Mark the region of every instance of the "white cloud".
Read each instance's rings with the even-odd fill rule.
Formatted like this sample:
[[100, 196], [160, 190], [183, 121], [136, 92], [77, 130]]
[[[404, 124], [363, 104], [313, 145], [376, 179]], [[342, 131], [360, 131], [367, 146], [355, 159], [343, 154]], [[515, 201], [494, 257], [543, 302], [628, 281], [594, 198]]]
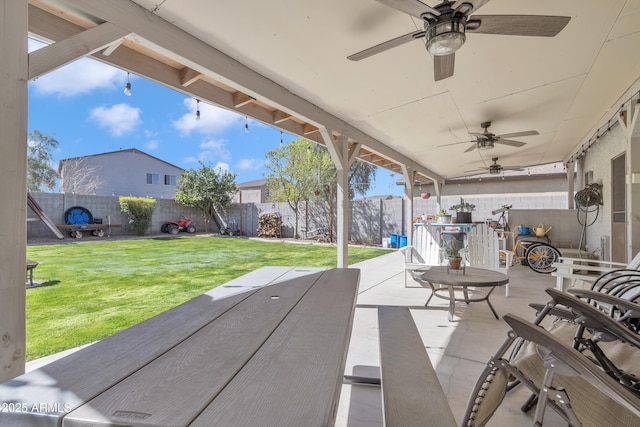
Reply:
[[257, 170], [263, 167], [265, 162], [264, 159], [257, 159], [254, 158], [250, 159], [241, 159], [237, 164], [237, 168], [240, 170]]
[[[243, 118], [234, 112], [210, 105], [203, 102], [197, 104], [196, 100], [190, 98], [184, 99], [184, 104], [188, 111], [187, 113], [177, 120], [172, 122], [173, 126], [183, 135], [189, 135], [193, 130], [204, 134], [221, 134], [228, 128], [232, 126], [242, 126], [242, 122]], [[196, 120], [196, 112], [199, 107], [200, 113], [200, 120]]]
[[51, 72], [40, 77], [30, 84], [36, 93], [42, 95], [48, 95], [71, 96], [88, 93], [96, 89], [107, 89], [112, 90], [121, 87], [123, 88], [126, 81], [126, 75], [123, 71], [88, 58], [83, 58]]
[[204, 141], [200, 143], [200, 147], [202, 150], [200, 157], [205, 157], [208, 159], [213, 160], [214, 158], [218, 158], [224, 161], [229, 161], [231, 158], [231, 153], [226, 147], [224, 140], [209, 139]]
[[218, 171], [218, 172], [222, 171], [226, 171], [229, 172], [230, 170], [229, 164], [223, 162], [219, 162], [214, 166], [214, 170]]
[[120, 136], [131, 131], [142, 122], [140, 118], [140, 109], [131, 106], [127, 104], [121, 103], [109, 107], [99, 106], [90, 111], [90, 118], [98, 123], [99, 127], [107, 128], [113, 136]]
[[145, 149], [150, 150], [154, 150], [158, 148], [159, 146], [159, 144], [157, 140], [149, 140], [145, 145]]

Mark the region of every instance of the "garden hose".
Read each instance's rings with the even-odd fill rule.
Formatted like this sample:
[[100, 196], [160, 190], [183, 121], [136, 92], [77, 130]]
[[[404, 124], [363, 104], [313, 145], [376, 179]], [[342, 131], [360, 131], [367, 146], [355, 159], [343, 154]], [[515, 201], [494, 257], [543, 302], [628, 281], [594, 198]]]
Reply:
[[[577, 219], [582, 228], [581, 236], [578, 248], [579, 250], [579, 257], [582, 258], [582, 252], [583, 244], [586, 240], [586, 228], [594, 224], [598, 217], [599, 213], [600, 205], [603, 205], [602, 196], [600, 192], [602, 185], [595, 183], [586, 186], [584, 189], [577, 192], [574, 197], [575, 203], [577, 207]], [[595, 213], [593, 220], [589, 223], [588, 218], [590, 213]], [[583, 218], [580, 217], [582, 213]]]

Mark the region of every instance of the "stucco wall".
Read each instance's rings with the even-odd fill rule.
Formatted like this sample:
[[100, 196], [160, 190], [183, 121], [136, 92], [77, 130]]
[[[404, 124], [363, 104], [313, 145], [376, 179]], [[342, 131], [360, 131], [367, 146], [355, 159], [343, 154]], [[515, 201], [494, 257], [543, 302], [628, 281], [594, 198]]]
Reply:
[[[81, 167], [90, 169], [98, 177], [100, 184], [93, 194], [107, 196], [120, 196], [151, 197], [159, 199], [173, 199], [175, 195], [175, 185], [165, 185], [164, 175], [172, 175], [178, 177], [183, 173], [182, 169], [140, 152], [127, 150], [120, 152], [114, 152], [101, 155], [89, 156], [82, 158]], [[147, 173], [158, 175], [158, 184], [147, 184]], [[63, 177], [66, 175], [63, 162]]]

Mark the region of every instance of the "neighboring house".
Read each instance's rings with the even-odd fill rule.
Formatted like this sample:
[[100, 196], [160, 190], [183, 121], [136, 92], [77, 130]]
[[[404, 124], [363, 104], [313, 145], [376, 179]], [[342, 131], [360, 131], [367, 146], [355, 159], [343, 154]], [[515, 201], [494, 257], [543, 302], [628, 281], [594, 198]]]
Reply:
[[[232, 203], [253, 203], [266, 203], [269, 195], [268, 192], [265, 179], [260, 179], [256, 180], [250, 181], [244, 183], [236, 184], [238, 191], [232, 199]], [[240, 194], [242, 198], [240, 201]]]
[[60, 192], [67, 193], [113, 196], [125, 196], [148, 197], [163, 199], [171, 199], [175, 198], [176, 183], [178, 178], [185, 170], [136, 149], [127, 149], [116, 151], [60, 160], [58, 171], [61, 177]]

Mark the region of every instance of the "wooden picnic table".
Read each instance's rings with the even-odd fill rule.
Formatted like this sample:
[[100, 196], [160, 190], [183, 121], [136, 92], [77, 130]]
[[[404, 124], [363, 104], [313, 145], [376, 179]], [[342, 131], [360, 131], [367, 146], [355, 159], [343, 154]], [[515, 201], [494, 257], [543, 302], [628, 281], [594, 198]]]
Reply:
[[281, 282], [265, 286], [255, 274], [256, 287], [245, 277], [239, 285], [202, 295], [148, 320], [54, 362], [0, 385], [0, 402], [13, 404], [9, 411], [0, 411], [0, 425], [77, 426], [270, 426], [329, 426], [334, 424], [343, 378], [346, 354], [350, 338], [360, 272], [356, 269], [332, 269], [323, 271], [291, 272], [291, 278], [280, 277]]

